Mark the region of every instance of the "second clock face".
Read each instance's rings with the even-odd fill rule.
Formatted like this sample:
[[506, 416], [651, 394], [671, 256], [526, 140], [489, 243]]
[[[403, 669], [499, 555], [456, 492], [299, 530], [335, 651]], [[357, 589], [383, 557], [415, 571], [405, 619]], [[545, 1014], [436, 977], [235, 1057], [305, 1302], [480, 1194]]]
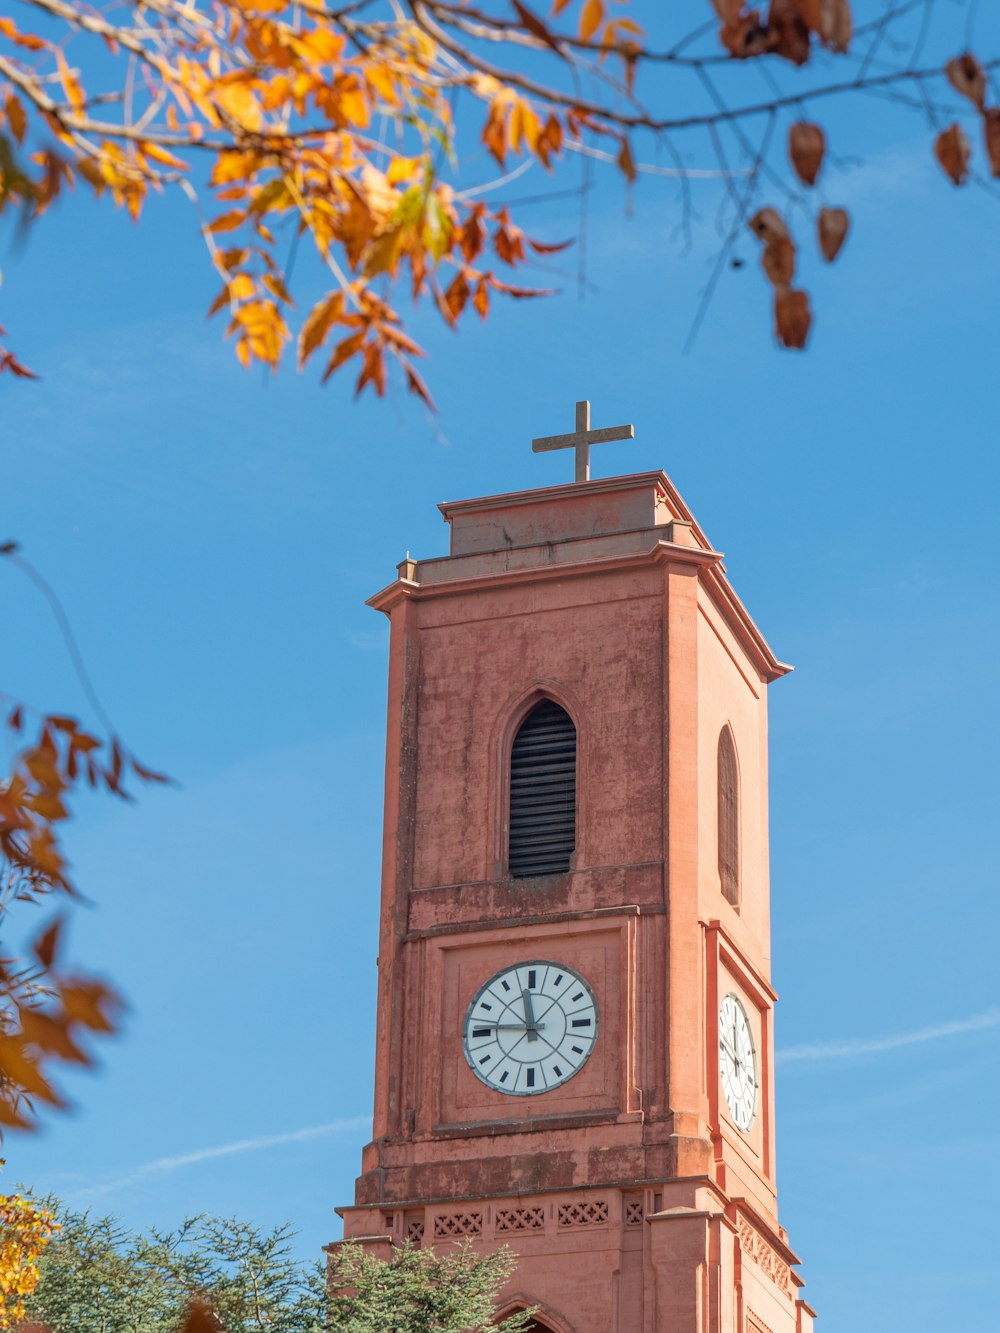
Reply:
[[574, 970], [553, 961], [533, 960], [504, 969], [485, 982], [468, 1007], [463, 1027], [463, 1051], [473, 1073], [495, 1091], [518, 1096], [536, 1095], [560, 1086], [577, 1073], [591, 1054], [597, 1035], [599, 1016], [596, 1000], [588, 983]]
[[736, 1125], [745, 1132], [749, 1129], [755, 1117], [757, 1106], [757, 1078], [756, 1055], [748, 1019], [740, 999], [729, 993], [721, 1002], [719, 1018], [719, 1054], [721, 1082], [727, 1106]]

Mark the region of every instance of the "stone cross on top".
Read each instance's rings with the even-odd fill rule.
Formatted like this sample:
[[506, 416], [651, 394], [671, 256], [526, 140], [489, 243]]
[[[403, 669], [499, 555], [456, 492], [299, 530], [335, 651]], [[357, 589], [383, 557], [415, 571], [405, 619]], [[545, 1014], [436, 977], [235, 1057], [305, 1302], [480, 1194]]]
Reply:
[[576, 428], [575, 433], [532, 439], [532, 452], [540, 452], [568, 448], [575, 448], [575, 482], [587, 482], [590, 478], [590, 446], [594, 444], [634, 438], [634, 426], [630, 424], [590, 430], [590, 402], [586, 400], [576, 402]]

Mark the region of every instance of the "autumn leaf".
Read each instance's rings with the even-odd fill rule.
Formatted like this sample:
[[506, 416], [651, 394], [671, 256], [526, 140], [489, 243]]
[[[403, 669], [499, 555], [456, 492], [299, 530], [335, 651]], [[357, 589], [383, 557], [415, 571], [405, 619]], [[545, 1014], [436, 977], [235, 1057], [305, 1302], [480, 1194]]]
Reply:
[[581, 41], [588, 42], [592, 39], [604, 19], [605, 11], [603, 0], [585, 0], [580, 16], [578, 32]]
[[512, 0], [513, 6], [526, 30], [558, 54], [563, 55], [562, 50], [555, 36], [542, 21], [518, 0]]
[[8, 95], [4, 107], [5, 113], [12, 132], [19, 145], [23, 143], [27, 127], [27, 119], [23, 104], [12, 90]]
[[622, 171], [629, 183], [633, 183], [637, 176], [637, 172], [630, 144], [628, 138], [623, 138], [617, 160], [617, 164]]

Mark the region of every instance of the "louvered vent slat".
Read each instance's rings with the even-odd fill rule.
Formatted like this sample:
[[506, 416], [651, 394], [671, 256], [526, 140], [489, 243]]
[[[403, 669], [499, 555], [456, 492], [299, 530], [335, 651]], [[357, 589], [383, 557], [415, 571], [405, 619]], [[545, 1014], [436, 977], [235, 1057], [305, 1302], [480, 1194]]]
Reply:
[[518, 878], [568, 871], [575, 843], [576, 779], [576, 731], [570, 716], [552, 700], [543, 700], [524, 720], [512, 746], [510, 774], [509, 864], [511, 876]]

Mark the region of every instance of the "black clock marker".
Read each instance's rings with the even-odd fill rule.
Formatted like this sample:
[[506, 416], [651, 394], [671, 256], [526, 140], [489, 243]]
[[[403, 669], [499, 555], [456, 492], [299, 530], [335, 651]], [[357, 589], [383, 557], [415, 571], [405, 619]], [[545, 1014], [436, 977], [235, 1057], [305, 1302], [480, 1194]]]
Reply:
[[592, 1019], [588, 1018], [583, 1019], [576, 1019], [572, 1020], [572, 1026], [575, 1028], [591, 1026]]
[[535, 1083], [535, 1071], [534, 1067], [528, 1067], [526, 1074], [527, 1087], [534, 1087]]
[[480, 1027], [472, 1029], [472, 1038], [489, 1036], [493, 1030], [491, 1027]]

